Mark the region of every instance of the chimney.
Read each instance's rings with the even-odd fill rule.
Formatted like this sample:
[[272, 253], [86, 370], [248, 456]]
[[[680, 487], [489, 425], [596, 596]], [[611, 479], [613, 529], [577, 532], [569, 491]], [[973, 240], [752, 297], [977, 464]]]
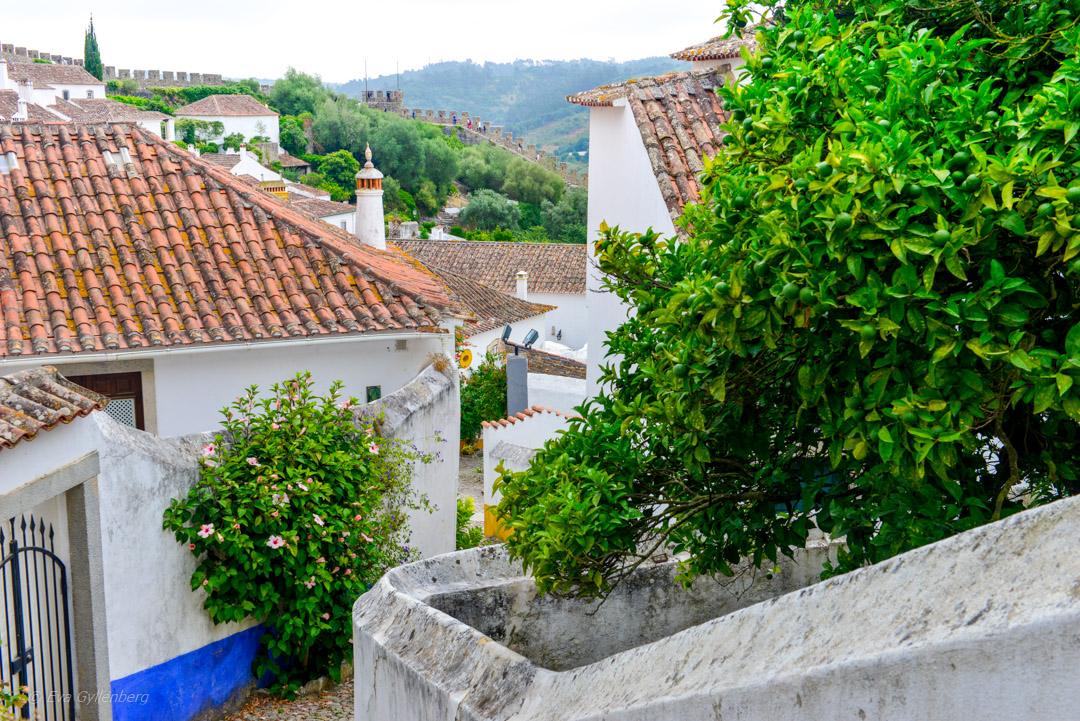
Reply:
[[26, 101], [28, 103], [33, 102], [33, 81], [29, 79], [17, 81], [17, 90], [19, 97]]
[[28, 120], [27, 103], [21, 96], [17, 101], [17, 112], [12, 117], [12, 121], [17, 122], [24, 122]]
[[4, 90], [8, 88], [9, 79], [8, 70], [8, 65], [6, 60], [0, 58], [0, 90]]
[[238, 151], [237, 151], [243, 160], [246, 156], [246, 144], [242, 143], [239, 147]]
[[365, 150], [366, 163], [356, 174], [356, 214], [355, 231], [357, 239], [364, 244], [380, 250], [385, 250], [386, 246], [384, 213], [382, 199], [383, 195], [382, 184], [383, 174], [376, 169], [371, 161], [372, 153], [369, 145]]
[[516, 297], [524, 301], [528, 301], [528, 273], [525, 271], [518, 271], [516, 275]]

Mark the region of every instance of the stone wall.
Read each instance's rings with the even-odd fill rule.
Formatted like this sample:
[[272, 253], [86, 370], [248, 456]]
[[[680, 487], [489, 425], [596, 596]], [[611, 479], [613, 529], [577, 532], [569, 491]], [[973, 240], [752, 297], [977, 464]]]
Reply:
[[36, 59], [45, 59], [57, 64], [75, 65], [82, 66], [84, 61], [80, 58], [73, 58], [28, 48], [7, 43], [0, 43], [0, 58], [12, 62], [25, 63], [32, 62]]
[[[535, 587], [498, 547], [472, 549], [389, 571], [354, 607], [355, 707], [357, 721], [387, 721], [405, 718], [452, 718], [461, 720], [570, 721], [601, 718], [616, 721], [735, 719], [742, 721], [857, 719], [876, 721], [1074, 719], [1080, 706], [1076, 669], [1080, 664], [1080, 558], [1074, 547], [1080, 531], [1080, 497], [1027, 511], [857, 571], [808, 586], [822, 563], [808, 554], [782, 563], [779, 573], [758, 573], [712, 594], [712, 620], [704, 620], [694, 596], [680, 596], [664, 576], [647, 565], [635, 573], [635, 581], [600, 607], [537, 594]], [[710, 591], [712, 580], [697, 579], [693, 593]]]
[[577, 168], [570, 168], [566, 162], [558, 162], [555, 156], [520, 137], [516, 138], [511, 131], [504, 131], [503, 126], [484, 121], [479, 114], [471, 114], [467, 111], [420, 109], [409, 109], [405, 107], [401, 91], [380, 91], [367, 91], [371, 98], [362, 100], [360, 104], [411, 119], [443, 126], [446, 134], [452, 133], [454, 128], [458, 128], [458, 138], [468, 145], [485, 142], [501, 147], [526, 160], [537, 163], [558, 174], [568, 186], [588, 187], [588, 173], [578, 173]]

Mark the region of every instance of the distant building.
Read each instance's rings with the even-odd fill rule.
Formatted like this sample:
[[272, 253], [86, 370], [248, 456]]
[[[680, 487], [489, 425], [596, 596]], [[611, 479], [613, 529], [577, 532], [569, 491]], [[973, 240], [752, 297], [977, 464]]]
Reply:
[[[526, 300], [556, 307], [547, 313], [541, 339], [556, 341], [576, 349], [586, 344], [589, 312], [586, 301], [586, 274], [587, 250], [584, 244], [536, 243], [481, 241], [400, 240], [396, 242], [399, 247], [422, 263], [459, 274], [499, 291], [516, 294]], [[521, 270], [527, 274], [527, 287], [519, 291], [517, 274]]]
[[[643, 232], [650, 228], [668, 238], [685, 233], [674, 225], [686, 204], [700, 201], [700, 187], [696, 176], [703, 170], [703, 157], [713, 157], [721, 147], [720, 125], [726, 116], [715, 91], [731, 79], [730, 64], [607, 85], [567, 97], [568, 102], [590, 108], [589, 200], [587, 238], [597, 239], [601, 222], [632, 232]], [[627, 317], [627, 309], [615, 295], [602, 290], [603, 277], [595, 263], [595, 244], [589, 243], [588, 283], [588, 395], [597, 393], [600, 365], [607, 362], [603, 345], [606, 333], [618, 327]]]
[[257, 136], [268, 138], [270, 142], [279, 143], [279, 115], [248, 95], [211, 95], [177, 110], [176, 116], [212, 122], [221, 122], [223, 126], [222, 134], [208, 139], [216, 141], [235, 133], [240, 133], [246, 141]]
[[307, 197], [296, 195], [290, 192], [288, 200], [290, 207], [318, 218], [331, 225], [339, 228], [350, 234], [355, 234], [356, 224], [356, 207], [351, 204], [333, 201], [329, 199]]
[[247, 150], [246, 145], [242, 145], [236, 152], [228, 151], [221, 153], [206, 153], [201, 156], [204, 160], [224, 169], [237, 176], [250, 176], [260, 182], [273, 181], [284, 181], [283, 176], [276, 172], [262, 165], [254, 154]]
[[43, 106], [51, 105], [55, 99], [100, 99], [106, 97], [105, 84], [86, 71], [83, 67], [75, 65], [62, 65], [47, 63], [4, 63], [0, 69], [0, 89], [15, 89], [19, 83], [29, 83], [32, 95], [24, 99]]

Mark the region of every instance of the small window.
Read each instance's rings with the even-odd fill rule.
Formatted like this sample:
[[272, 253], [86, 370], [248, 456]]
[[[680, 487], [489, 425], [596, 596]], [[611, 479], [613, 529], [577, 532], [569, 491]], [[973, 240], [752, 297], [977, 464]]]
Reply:
[[87, 97], [88, 99], [92, 99], [94, 98], [94, 94], [93, 90], [88, 90], [87, 93]]
[[343, 230], [347, 230], [347, 221], [341, 221], [340, 225]]
[[81, 376], [77, 375], [67, 376], [71, 382], [107, 396], [110, 400], [104, 412], [122, 424], [145, 430], [141, 372]]
[[62, 92], [63, 98], [65, 101], [70, 100], [70, 91], [68, 90], [63, 90]]

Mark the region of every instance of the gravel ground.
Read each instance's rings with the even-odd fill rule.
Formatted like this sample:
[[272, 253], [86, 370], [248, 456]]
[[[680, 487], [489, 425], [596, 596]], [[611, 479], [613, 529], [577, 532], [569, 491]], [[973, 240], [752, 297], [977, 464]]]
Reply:
[[291, 701], [286, 701], [276, 697], [268, 697], [256, 695], [249, 697], [242, 708], [234, 714], [226, 717], [226, 721], [342, 721], [353, 717], [353, 682], [351, 678], [343, 683], [325, 692]]
[[471, 456], [460, 456], [458, 491], [459, 498], [472, 497], [476, 511], [473, 516], [473, 525], [483, 526], [483, 477], [482, 473], [483, 463], [483, 457], [482, 452]]

